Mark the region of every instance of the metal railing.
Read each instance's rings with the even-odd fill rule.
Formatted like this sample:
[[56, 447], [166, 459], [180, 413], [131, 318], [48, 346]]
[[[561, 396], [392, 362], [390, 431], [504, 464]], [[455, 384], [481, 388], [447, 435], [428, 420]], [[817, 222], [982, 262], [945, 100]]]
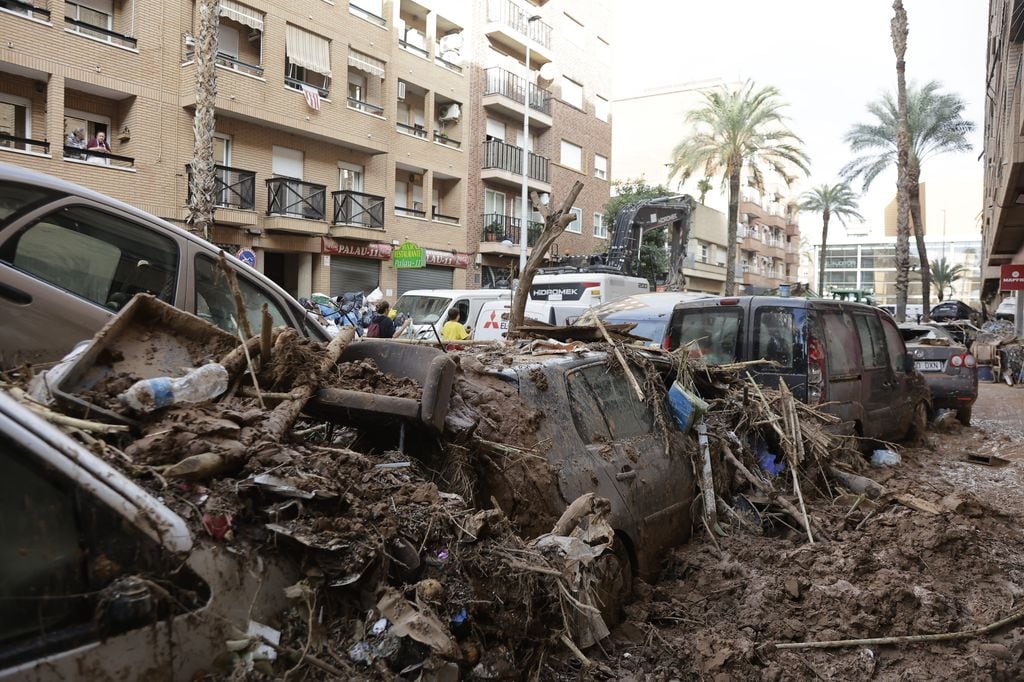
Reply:
[[438, 143], [456, 148], [461, 148], [461, 142], [451, 138], [444, 133], [438, 131], [434, 131], [433, 136], [433, 140]]
[[66, 29], [72, 32], [87, 36], [116, 45], [133, 49], [137, 48], [137, 39], [133, 37], [118, 33], [105, 28], [100, 27], [66, 16], [65, 23], [73, 28]]
[[[485, 86], [484, 95], [498, 94], [521, 104], [525, 101], [524, 93], [526, 89], [524, 79], [513, 73], [499, 67], [491, 67], [485, 70]], [[551, 106], [551, 95], [549, 91], [533, 84], [529, 84], [529, 104], [530, 108], [550, 116]]]
[[349, 108], [373, 114], [379, 116], [383, 116], [384, 112], [383, 107], [361, 100], [351, 97], [347, 97], [347, 104]]
[[356, 4], [350, 1], [349, 4], [349, 12], [354, 15], [381, 26], [386, 26], [386, 19], [360, 7]]
[[488, 0], [487, 11], [487, 21], [496, 22], [513, 29], [549, 50], [551, 46], [551, 26], [542, 21], [536, 21], [530, 22], [528, 13], [511, 0]]
[[[484, 155], [482, 168], [504, 170], [516, 174], [522, 174], [522, 148], [497, 140], [484, 141]], [[530, 152], [527, 172], [528, 177], [540, 182], [549, 183], [549, 159]]]
[[[482, 242], [501, 242], [508, 241], [514, 244], [519, 244], [521, 226], [522, 222], [520, 218], [501, 214], [491, 214], [482, 214], [482, 228], [481, 238]], [[527, 221], [527, 246], [534, 246], [543, 231], [544, 224], [536, 221]]]
[[438, 44], [435, 42], [435, 56], [434, 58], [435, 62], [445, 68], [457, 73], [462, 73], [463, 70], [461, 66], [445, 59], [440, 55], [441, 51]]
[[324, 87], [318, 86], [314, 84], [305, 82], [295, 78], [284, 76], [285, 86], [295, 90], [302, 91], [304, 85], [318, 90], [320, 97], [325, 98], [329, 97], [329, 89]]
[[341, 190], [332, 193], [334, 205], [333, 220], [334, 225], [356, 225], [373, 229], [384, 229], [384, 197], [350, 190]]
[[399, 46], [405, 50], [429, 60], [429, 54], [428, 50], [410, 43], [403, 39], [399, 39]]
[[426, 210], [406, 207], [396, 205], [394, 210], [396, 215], [413, 217], [422, 218], [426, 218]]
[[427, 138], [427, 133], [421, 124], [411, 125], [399, 122], [396, 122], [396, 129], [401, 132], [425, 139]]
[[0, 0], [0, 8], [16, 14], [21, 14], [36, 19], [48, 21], [51, 15], [50, 10], [38, 7], [32, 3], [21, 0]]
[[280, 215], [300, 217], [312, 220], [325, 220], [325, 206], [326, 186], [305, 182], [297, 179], [281, 177], [267, 179], [268, 197], [267, 215]]
[[11, 135], [6, 133], [0, 132], [0, 150], [5, 149], [14, 149], [22, 151], [26, 151], [37, 152], [37, 147], [42, 150], [40, 153], [49, 153], [50, 143], [45, 140], [38, 140]]
[[[247, 63], [224, 53], [219, 52], [216, 59], [216, 65], [258, 77], [263, 77], [264, 70], [262, 66]], [[327, 96], [322, 91], [321, 96]]]
[[[242, 210], [253, 210], [255, 206], [255, 172], [215, 164], [215, 190], [214, 201], [217, 206]], [[192, 195], [192, 167], [186, 163], [186, 170], [188, 178], [188, 199], [191, 203]]]
[[103, 166], [109, 166], [125, 168], [134, 168], [134, 158], [105, 152], [93, 151], [71, 146], [65, 145], [63, 146], [65, 160], [73, 160]]
[[441, 213], [435, 208], [432, 207], [431, 212], [431, 216], [434, 221], [450, 224], [457, 225], [461, 222], [458, 216], [452, 216]]

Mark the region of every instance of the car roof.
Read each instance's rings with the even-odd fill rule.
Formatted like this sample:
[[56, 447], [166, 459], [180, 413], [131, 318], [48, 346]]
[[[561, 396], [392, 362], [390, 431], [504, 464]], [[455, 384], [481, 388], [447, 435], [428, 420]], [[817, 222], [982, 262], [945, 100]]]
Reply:
[[683, 292], [655, 292], [657, 293], [636, 294], [616, 299], [596, 306], [592, 311], [597, 315], [603, 318], [611, 315], [628, 314], [639, 319], [670, 314], [676, 304], [706, 298], [712, 298], [710, 294]]
[[829, 307], [858, 308], [865, 311], [882, 312], [876, 306], [864, 303], [824, 298], [815, 298], [751, 295], [745, 296], [716, 296], [678, 303], [676, 309], [708, 307], [722, 301], [736, 301], [732, 305], [746, 308], [753, 307], [772, 306], [796, 308], [816, 308]]

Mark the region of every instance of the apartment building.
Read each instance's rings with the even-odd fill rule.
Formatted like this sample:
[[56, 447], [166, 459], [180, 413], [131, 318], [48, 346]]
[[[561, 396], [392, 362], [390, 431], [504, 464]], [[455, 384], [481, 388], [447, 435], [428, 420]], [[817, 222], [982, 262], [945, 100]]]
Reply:
[[[513, 178], [519, 169], [513, 151], [486, 139], [487, 116], [514, 124], [516, 99], [514, 66], [507, 82], [489, 77], [480, 60], [486, 43], [505, 59], [514, 59], [530, 33], [535, 47], [534, 70], [555, 59], [561, 40], [548, 24], [524, 21], [538, 11], [564, 22], [561, 2], [517, 5], [509, 0], [415, 2], [411, 0], [299, 0], [295, 2], [221, 0], [216, 105], [217, 206], [211, 241], [245, 258], [295, 296], [380, 288], [391, 297], [411, 288], [480, 286], [484, 263], [505, 261], [484, 252], [484, 214], [497, 215], [514, 227]], [[186, 224], [196, 75], [194, 59], [197, 12], [194, 0], [4, 0], [0, 10], [0, 161], [19, 164], [91, 187], [182, 225]], [[594, 211], [607, 197], [606, 178], [596, 177], [594, 149], [602, 150], [606, 174], [610, 144], [609, 124], [595, 115], [598, 66], [584, 70], [586, 43], [568, 49], [564, 65], [584, 87], [585, 99], [531, 88], [531, 101], [547, 109], [532, 120], [531, 187], [557, 198], [573, 175], [589, 174], [580, 212]], [[424, 248], [426, 267], [397, 270], [390, 254], [406, 241]], [[551, 155], [563, 138], [578, 140], [587, 137], [579, 162]], [[484, 187], [502, 188], [509, 202], [501, 205]], [[81, 127], [89, 151], [68, 137]], [[568, 239], [565, 248], [590, 248], [590, 242]], [[586, 106], [595, 122], [580, 125]], [[103, 134], [109, 142], [109, 151], [94, 141]], [[599, 40], [592, 27], [581, 40]]]
[[750, 181], [742, 181], [739, 207], [739, 223], [737, 233], [737, 283], [742, 283], [741, 293], [759, 293], [769, 289], [777, 288], [779, 284], [796, 281], [800, 263], [800, 231], [798, 213], [795, 202], [784, 194], [781, 185], [767, 185], [765, 191], [759, 191]]
[[724, 294], [724, 288], [726, 277], [727, 249], [727, 216], [721, 212], [697, 203], [691, 218], [689, 240], [687, 246], [687, 255], [684, 260], [683, 269], [686, 289], [691, 292], [700, 292], [718, 295]]

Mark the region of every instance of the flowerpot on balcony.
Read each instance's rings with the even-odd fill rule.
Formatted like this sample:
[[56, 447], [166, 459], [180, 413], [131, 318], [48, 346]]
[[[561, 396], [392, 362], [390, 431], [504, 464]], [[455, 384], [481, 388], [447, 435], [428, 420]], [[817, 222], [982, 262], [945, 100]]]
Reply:
[[493, 223], [485, 227], [484, 232], [484, 240], [488, 242], [497, 242], [501, 228], [499, 223]]

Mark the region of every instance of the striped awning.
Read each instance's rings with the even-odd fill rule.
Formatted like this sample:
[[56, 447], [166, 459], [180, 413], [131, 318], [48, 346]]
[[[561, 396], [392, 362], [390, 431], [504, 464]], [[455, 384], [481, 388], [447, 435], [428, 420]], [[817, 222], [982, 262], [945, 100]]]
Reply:
[[329, 40], [290, 24], [286, 25], [286, 55], [291, 63], [316, 72], [331, 78]]
[[230, 19], [258, 31], [263, 32], [264, 26], [263, 13], [259, 11], [241, 4], [232, 0], [219, 0], [220, 16]]
[[360, 52], [350, 49], [348, 60], [348, 64], [354, 68], [364, 72], [381, 78], [385, 78], [385, 62]]

